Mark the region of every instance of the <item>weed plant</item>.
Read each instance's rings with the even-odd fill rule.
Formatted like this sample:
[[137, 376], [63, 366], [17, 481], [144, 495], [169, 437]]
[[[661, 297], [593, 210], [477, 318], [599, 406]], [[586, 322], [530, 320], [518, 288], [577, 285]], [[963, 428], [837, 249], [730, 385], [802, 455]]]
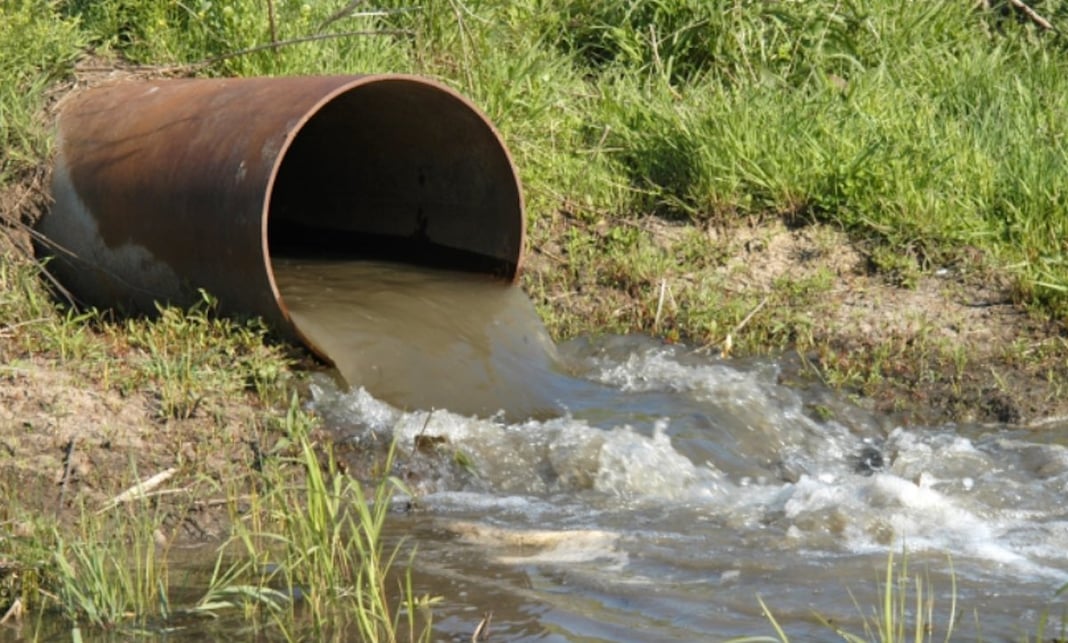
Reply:
[[148, 510], [140, 514], [120, 516], [116, 519], [98, 519], [88, 516], [89, 509], [83, 508], [82, 531], [70, 541], [59, 530], [54, 534], [55, 546], [53, 557], [56, 580], [56, 603], [72, 623], [83, 623], [91, 627], [104, 628], [131, 623], [142, 624], [149, 618], [169, 619], [167, 551], [158, 547], [154, 536], [161, 527], [159, 516]]
[[[815, 614], [816, 620], [843, 641], [847, 643], [903, 643], [911, 640], [917, 643], [940, 640], [953, 641], [957, 617], [957, 594], [954, 576], [949, 600], [948, 615], [944, 623], [935, 618], [933, 592], [929, 579], [919, 575], [909, 575], [907, 553], [903, 553], [899, 562], [891, 550], [887, 556], [884, 581], [880, 591], [882, 602], [874, 610], [874, 614], [868, 614], [863, 606], [855, 605], [862, 618], [864, 634], [859, 635], [846, 629], [821, 614]], [[733, 639], [730, 643], [754, 643], [758, 641], [788, 643], [789, 638], [769, 607], [761, 598], [757, 597], [763, 613], [776, 633], [776, 637], [748, 637], [740, 639]], [[937, 634], [939, 629], [945, 630], [941, 635]]]
[[[944, 615], [936, 613], [935, 589], [927, 575], [909, 571], [908, 552], [904, 548], [899, 558], [891, 550], [887, 555], [884, 578], [880, 589], [881, 603], [871, 608], [854, 603], [861, 618], [863, 634], [856, 633], [820, 614], [814, 614], [815, 620], [845, 643], [904, 643], [911, 640], [917, 643], [961, 640], [958, 627], [960, 617], [956, 581], [951, 560], [949, 566], [951, 582], [947, 604], [936, 607], [945, 610]], [[788, 643], [790, 639], [770, 608], [759, 595], [757, 599], [764, 615], [775, 632], [775, 636], [756, 636], [731, 639], [730, 643]], [[1046, 640], [1049, 612], [1044, 610], [1039, 620], [1034, 639], [1028, 634], [1023, 634], [1018, 640], [1025, 642]], [[1058, 636], [1047, 640], [1055, 641], [1063, 640], [1065, 634], [1063, 624]], [[983, 640], [978, 614], [976, 640]], [[1057, 594], [1064, 592], [1064, 587]]]
[[[406, 491], [402, 483], [388, 474], [392, 467], [392, 451], [382, 464], [378, 481], [369, 494], [361, 483], [339, 470], [330, 447], [315, 444], [309, 434], [313, 426], [308, 416], [298, 410], [296, 399], [284, 421], [285, 441], [278, 447], [292, 452], [292, 456], [273, 461], [279, 466], [267, 470], [264, 493], [257, 495], [247, 517], [234, 516], [235, 532], [233, 540], [243, 556], [270, 571], [261, 578], [270, 586], [282, 589], [295, 600], [288, 604], [305, 612], [315, 632], [350, 625], [363, 641], [429, 640], [429, 597], [414, 596], [409, 569], [394, 571], [401, 545], [386, 551], [382, 532], [396, 494]], [[301, 474], [295, 480], [287, 468], [294, 464]]]

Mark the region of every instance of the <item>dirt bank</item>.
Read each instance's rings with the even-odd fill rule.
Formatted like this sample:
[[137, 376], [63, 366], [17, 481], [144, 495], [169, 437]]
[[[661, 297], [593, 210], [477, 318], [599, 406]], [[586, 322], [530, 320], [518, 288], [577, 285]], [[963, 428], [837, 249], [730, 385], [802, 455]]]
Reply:
[[[659, 320], [661, 335], [687, 340], [736, 357], [740, 353], [731, 347], [745, 344], [751, 352], [793, 355], [783, 379], [797, 385], [828, 385], [852, 396], [857, 403], [891, 414], [902, 423], [997, 422], [1037, 428], [1068, 416], [1068, 337], [1062, 327], [1034, 316], [1012, 299], [1011, 275], [989, 266], [985, 257], [965, 252], [960, 263], [923, 269], [915, 266], [903, 274], [874, 266], [871, 249], [842, 231], [819, 223], [792, 226], [775, 218], [718, 228], [696, 229], [693, 225], [668, 223], [650, 217], [639, 225], [646, 244], [668, 256], [692, 253], [693, 237], [704, 237], [707, 253], [717, 259], [668, 273], [642, 288], [629, 284], [610, 286], [617, 278], [594, 269], [576, 270], [562, 243], [574, 223], [562, 216], [541, 239], [548, 249], [533, 246], [524, 281], [541, 293], [544, 307], [553, 319], [634, 319], [635, 326], [651, 332]], [[672, 319], [685, 318], [686, 307], [707, 305], [700, 298], [712, 296], [724, 305], [749, 301], [738, 324], [713, 333], [673, 325]], [[756, 339], [744, 343], [747, 333]]]

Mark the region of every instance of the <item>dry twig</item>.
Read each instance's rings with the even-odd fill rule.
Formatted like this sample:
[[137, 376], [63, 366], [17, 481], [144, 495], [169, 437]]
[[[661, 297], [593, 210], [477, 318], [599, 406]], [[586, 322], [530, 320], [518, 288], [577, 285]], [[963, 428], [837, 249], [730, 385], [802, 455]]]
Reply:
[[61, 487], [56, 512], [58, 516], [63, 507], [67, 490], [73, 469], [74, 452], [77, 440], [77, 436], [72, 436], [67, 446], [64, 461], [64, 470], [61, 481]]
[[99, 511], [103, 512], [120, 504], [139, 498], [145, 497], [148, 493], [168, 480], [176, 474], [177, 468], [171, 467], [145, 480], [137, 482], [137, 483], [113, 498]]
[[471, 638], [472, 643], [477, 643], [480, 641], [485, 641], [489, 639], [489, 630], [493, 615], [493, 611], [487, 611], [474, 631]]
[[1039, 14], [1032, 8], [1021, 0], [1008, 0], [1011, 5], [1017, 10], [1022, 13], [1034, 24], [1045, 30], [1052, 31], [1056, 31], [1053, 25], [1047, 20]]
[[10, 620], [19, 620], [23, 615], [25, 610], [22, 602], [20, 598], [16, 598], [0, 620], [0, 625], [6, 624]]

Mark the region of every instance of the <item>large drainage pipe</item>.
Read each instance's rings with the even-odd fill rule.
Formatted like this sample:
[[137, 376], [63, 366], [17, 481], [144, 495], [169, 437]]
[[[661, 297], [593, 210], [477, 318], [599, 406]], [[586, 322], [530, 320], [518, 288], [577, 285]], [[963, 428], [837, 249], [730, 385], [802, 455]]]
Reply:
[[223, 313], [262, 316], [284, 335], [301, 341], [323, 358], [330, 360], [293, 322], [273, 276], [272, 256], [372, 257], [491, 273], [513, 281], [518, 274], [524, 239], [524, 211], [519, 180], [506, 147], [488, 120], [461, 95], [437, 83], [409, 75], [162, 80], [129, 82], [87, 90], [69, 99], [60, 112], [52, 189], [54, 205], [38, 224], [50, 271], [84, 304], [151, 312], [157, 301], [191, 306], [202, 288], [217, 298]]

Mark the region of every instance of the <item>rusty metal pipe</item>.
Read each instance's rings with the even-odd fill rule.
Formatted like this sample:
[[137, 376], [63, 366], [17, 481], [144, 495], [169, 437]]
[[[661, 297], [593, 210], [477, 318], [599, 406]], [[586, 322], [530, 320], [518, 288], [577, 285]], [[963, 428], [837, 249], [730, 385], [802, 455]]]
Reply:
[[422, 78], [399, 75], [162, 80], [127, 82], [87, 90], [69, 99], [61, 109], [52, 185], [54, 205], [38, 224], [45, 251], [53, 256], [47, 267], [79, 300], [91, 305], [152, 312], [157, 302], [191, 306], [202, 288], [217, 298], [223, 313], [261, 316], [285, 335], [299, 340], [329, 361], [294, 325], [273, 276], [272, 257], [295, 254], [369, 256], [488, 272], [515, 280], [521, 261], [525, 221], [520, 183], [508, 152], [497, 131], [469, 101], [451, 89]]

